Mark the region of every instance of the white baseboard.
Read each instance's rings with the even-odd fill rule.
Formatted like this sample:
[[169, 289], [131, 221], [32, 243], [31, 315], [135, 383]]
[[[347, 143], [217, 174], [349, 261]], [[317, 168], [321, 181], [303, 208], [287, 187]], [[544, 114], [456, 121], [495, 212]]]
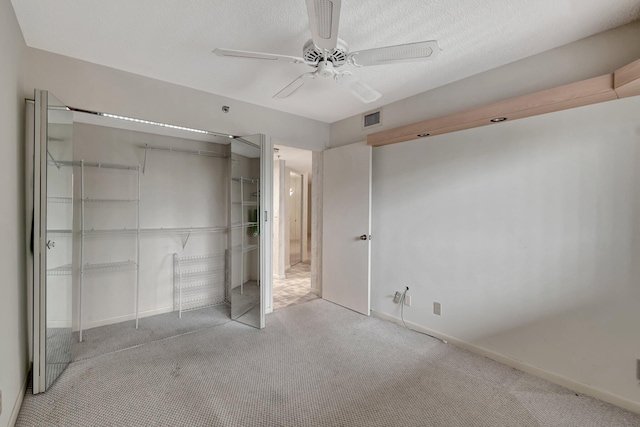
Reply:
[[[455, 346], [491, 359], [505, 365], [533, 375], [574, 391], [603, 401], [633, 412], [640, 414], [640, 402], [636, 402], [603, 390], [584, 384], [563, 376], [537, 367], [518, 360], [513, 359], [485, 348], [438, 332], [408, 321], [404, 321], [409, 328], [419, 332], [423, 332], [445, 341]], [[388, 314], [372, 310], [371, 315], [375, 317], [402, 325], [402, 319]]]
[[[110, 318], [99, 320], [83, 325], [83, 330], [87, 330], [93, 328], [122, 322], [126, 321], [135, 320], [135, 314], [126, 315]], [[172, 306], [161, 308], [146, 311], [142, 312], [139, 312], [139, 318], [149, 317], [154, 315], [168, 313], [174, 311]]]
[[19, 392], [13, 407], [11, 415], [9, 419], [8, 427], [14, 427], [16, 423], [27, 388], [31, 370], [31, 364], [30, 364], [24, 379], [23, 384]]
[[62, 321], [58, 320], [60, 321], [47, 321], [47, 327], [54, 328], [71, 328], [71, 323], [68, 321]]

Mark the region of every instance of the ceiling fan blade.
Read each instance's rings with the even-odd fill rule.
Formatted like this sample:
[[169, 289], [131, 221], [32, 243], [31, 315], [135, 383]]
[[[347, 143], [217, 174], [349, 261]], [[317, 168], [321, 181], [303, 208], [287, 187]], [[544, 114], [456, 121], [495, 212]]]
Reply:
[[304, 84], [304, 80], [307, 78], [315, 78], [315, 73], [305, 73], [300, 76], [272, 97], [281, 99], [287, 98], [295, 94]]
[[365, 66], [423, 61], [435, 58], [439, 54], [441, 50], [438, 45], [437, 41], [425, 41], [420, 42], [372, 49], [349, 53], [348, 59], [349, 63], [355, 66]]
[[314, 44], [319, 48], [323, 50], [330, 51], [336, 47], [338, 38], [338, 29], [341, 5], [341, 0], [306, 0], [307, 9], [309, 17], [310, 28]]
[[237, 50], [217, 48], [213, 50], [213, 53], [219, 56], [223, 56], [243, 58], [254, 59], [268, 60], [275, 61], [284, 61], [292, 63], [305, 63], [304, 59], [297, 57], [264, 53]]
[[374, 102], [382, 96], [379, 92], [376, 91], [367, 84], [363, 82], [355, 75], [347, 71], [336, 75], [336, 79], [337, 83], [351, 91], [353, 95], [354, 95], [363, 102], [366, 103]]

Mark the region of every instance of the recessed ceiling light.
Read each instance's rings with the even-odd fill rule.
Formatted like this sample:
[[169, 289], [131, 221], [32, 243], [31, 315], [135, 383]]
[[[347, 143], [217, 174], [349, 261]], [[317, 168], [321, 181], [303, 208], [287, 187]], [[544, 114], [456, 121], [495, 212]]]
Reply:
[[490, 120], [491, 122], [496, 123], [505, 121], [508, 119], [505, 117], [498, 117], [500, 118], [495, 118]]
[[417, 134], [417, 136], [422, 138], [423, 137], [427, 137], [431, 135], [428, 133], [419, 133], [421, 134]]

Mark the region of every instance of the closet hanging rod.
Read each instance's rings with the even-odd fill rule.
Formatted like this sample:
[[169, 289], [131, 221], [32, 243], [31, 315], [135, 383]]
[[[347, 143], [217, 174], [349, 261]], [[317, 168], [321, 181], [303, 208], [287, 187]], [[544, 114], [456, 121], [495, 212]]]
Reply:
[[[125, 165], [117, 164], [104, 163], [92, 162], [86, 162], [85, 160], [84, 165], [86, 167], [91, 167], [109, 169], [132, 170], [137, 170], [138, 166]], [[57, 160], [54, 164], [65, 166], [78, 167], [82, 166], [80, 161], [67, 161]]]
[[162, 147], [145, 144], [139, 146], [140, 148], [156, 150], [175, 152], [185, 154], [199, 155], [202, 156], [211, 157], [228, 158], [228, 155], [222, 153], [218, 153], [213, 151], [201, 150], [192, 150], [180, 148], [170, 147]]
[[225, 226], [223, 227], [186, 227], [166, 228], [162, 227], [158, 228], [141, 228], [140, 231], [145, 233], [164, 232], [184, 233], [191, 232], [225, 232], [230, 228]]

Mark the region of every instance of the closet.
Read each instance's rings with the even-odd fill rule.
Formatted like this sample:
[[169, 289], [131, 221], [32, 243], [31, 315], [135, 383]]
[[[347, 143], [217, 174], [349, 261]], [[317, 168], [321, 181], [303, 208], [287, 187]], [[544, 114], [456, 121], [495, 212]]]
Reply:
[[33, 215], [33, 237], [28, 233], [31, 263], [29, 270], [33, 304], [34, 393], [45, 391], [70, 362], [235, 320], [260, 328], [264, 326], [263, 287], [262, 283], [263, 259], [262, 212], [266, 212], [261, 199], [263, 135], [241, 138], [213, 132], [69, 108], [45, 91], [36, 91], [35, 101], [27, 102], [27, 189], [27, 212]]

